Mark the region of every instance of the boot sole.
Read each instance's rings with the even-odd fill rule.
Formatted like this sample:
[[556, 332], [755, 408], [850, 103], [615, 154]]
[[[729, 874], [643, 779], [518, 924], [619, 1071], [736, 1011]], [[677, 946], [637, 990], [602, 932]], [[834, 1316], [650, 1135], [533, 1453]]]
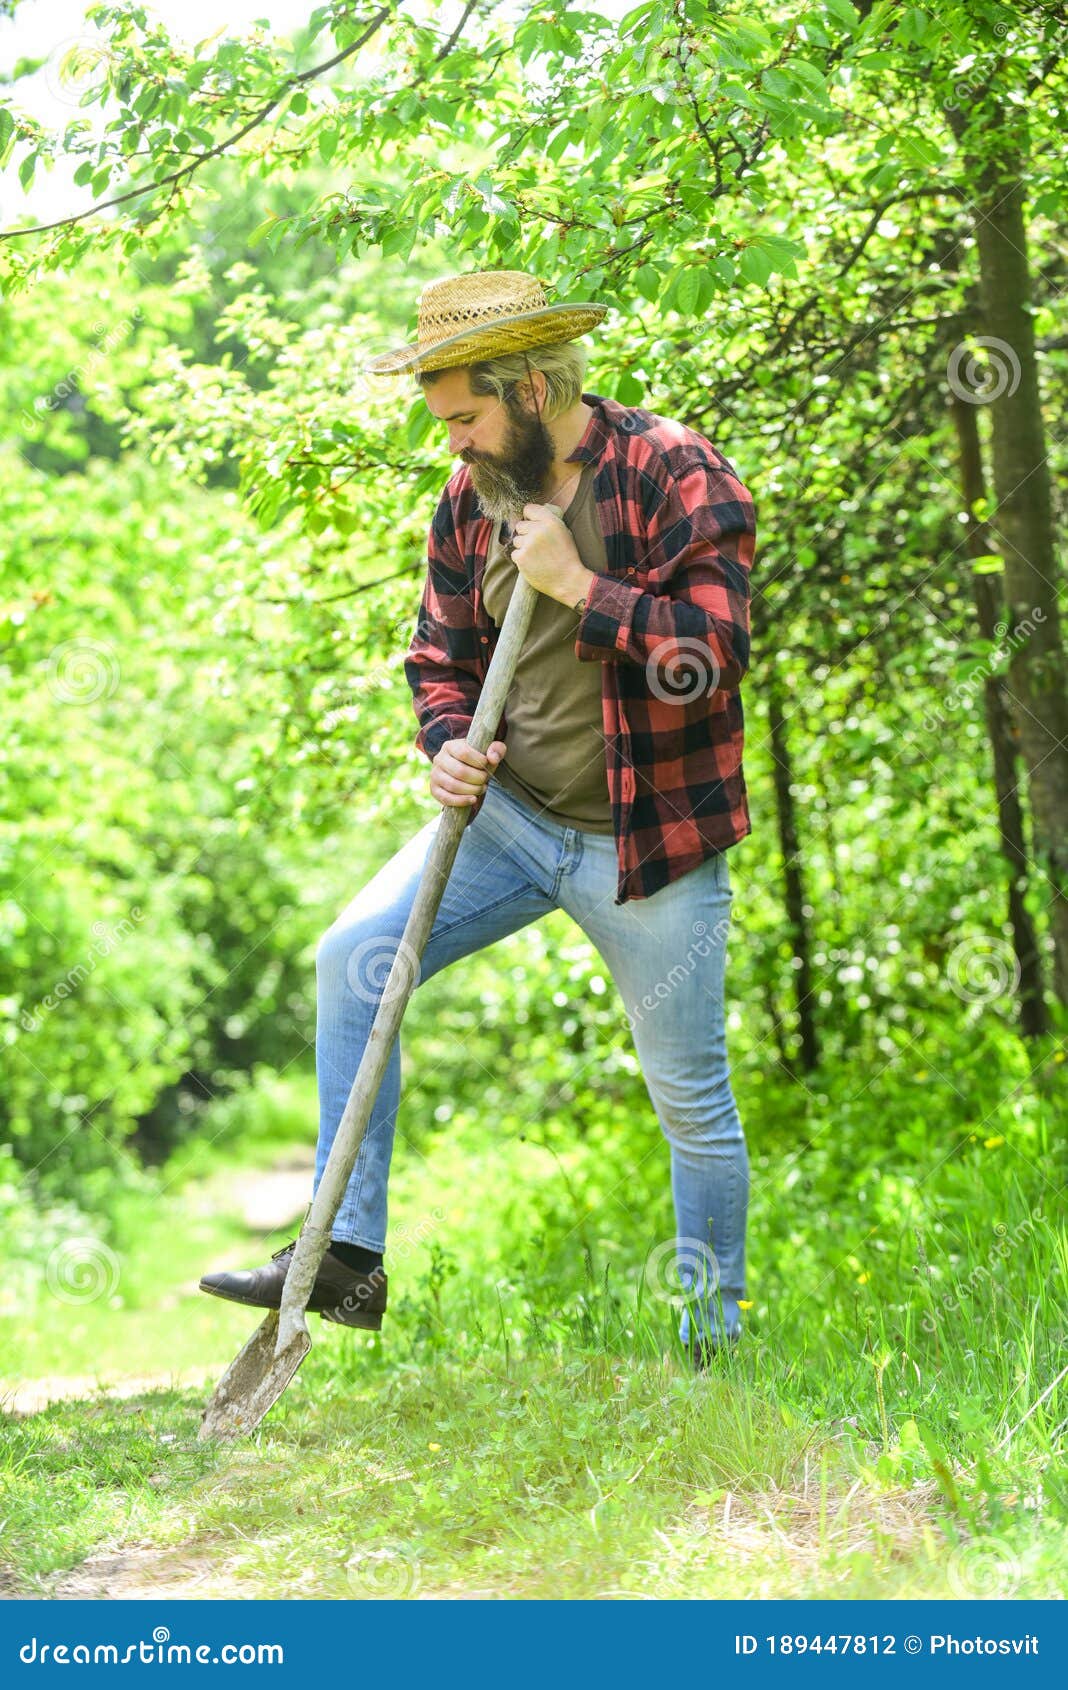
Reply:
[[376, 1331], [382, 1330], [382, 1313], [370, 1312], [349, 1313], [340, 1308], [330, 1310], [312, 1311], [319, 1313], [322, 1319], [348, 1327]]
[[[349, 1312], [339, 1307], [331, 1310], [318, 1310], [310, 1308], [305, 1312], [317, 1314], [322, 1319], [350, 1327], [377, 1331], [382, 1329], [382, 1312]], [[267, 1311], [279, 1309], [279, 1304], [266, 1304], [201, 1284], [198, 1288], [207, 1294], [244, 1306], [258, 1308]]]

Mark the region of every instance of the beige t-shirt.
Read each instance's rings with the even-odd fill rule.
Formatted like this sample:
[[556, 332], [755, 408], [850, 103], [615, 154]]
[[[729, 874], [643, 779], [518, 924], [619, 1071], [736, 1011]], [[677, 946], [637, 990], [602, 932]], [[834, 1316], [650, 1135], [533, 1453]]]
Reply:
[[[491, 776], [505, 789], [556, 824], [604, 834], [613, 832], [603, 737], [601, 663], [579, 661], [573, 652], [581, 613], [540, 593], [505, 706], [507, 754]], [[593, 491], [595, 464], [584, 464], [578, 488], [563, 516], [584, 565], [592, 571], [605, 572], [607, 556]], [[518, 571], [502, 545], [499, 525], [492, 538], [483, 578], [483, 601], [495, 624], [502, 625]]]

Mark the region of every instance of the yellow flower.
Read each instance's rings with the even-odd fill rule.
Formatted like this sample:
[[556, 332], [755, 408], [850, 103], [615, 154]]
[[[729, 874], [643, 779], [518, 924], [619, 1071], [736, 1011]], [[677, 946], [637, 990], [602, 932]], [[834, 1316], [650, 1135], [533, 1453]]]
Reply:
[[870, 1274], [866, 1271], [857, 1276], [857, 1283], [862, 1285], [867, 1283], [870, 1278]]
[[441, 1447], [440, 1443], [434, 1442], [428, 1442], [428, 1449], [433, 1452], [440, 1451]]
[[755, 1305], [752, 1300], [740, 1300], [738, 1302], [739, 1309], [747, 1311]]
[[991, 1149], [997, 1147], [1003, 1144], [1005, 1140], [1003, 1135], [995, 1135], [984, 1140], [984, 1148]]

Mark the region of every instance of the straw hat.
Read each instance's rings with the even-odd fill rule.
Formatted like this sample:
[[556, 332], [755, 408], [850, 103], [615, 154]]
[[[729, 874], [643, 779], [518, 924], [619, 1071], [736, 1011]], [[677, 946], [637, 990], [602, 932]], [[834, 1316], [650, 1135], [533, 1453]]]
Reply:
[[427, 371], [458, 366], [544, 344], [577, 338], [601, 321], [609, 306], [590, 302], [548, 305], [542, 284], [534, 277], [518, 271], [482, 271], [435, 280], [424, 287], [418, 302], [418, 342], [375, 357], [364, 366], [368, 372], [384, 374], [414, 368]]

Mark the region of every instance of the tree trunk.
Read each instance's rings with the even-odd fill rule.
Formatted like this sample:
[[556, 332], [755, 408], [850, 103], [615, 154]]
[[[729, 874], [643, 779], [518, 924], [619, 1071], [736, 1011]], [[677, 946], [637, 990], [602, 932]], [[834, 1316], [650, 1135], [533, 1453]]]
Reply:
[[[1041, 959], [1035, 929], [1025, 902], [1029, 871], [1022, 810], [1018, 800], [1016, 741], [1001, 676], [987, 676], [984, 682], [985, 715], [992, 753], [1002, 855], [1008, 864], [1008, 912], [1019, 969], [1019, 1005], [1021, 1030], [1026, 1038], [1035, 1038], [1049, 1031], [1043, 988]], [[949, 403], [957, 433], [964, 508], [969, 519], [965, 545], [970, 558], [992, 555], [994, 547], [988, 525], [974, 515], [977, 503], [985, 494], [985, 483], [975, 406], [953, 393]], [[979, 628], [984, 639], [995, 643], [998, 618], [1002, 611], [1002, 588], [997, 573], [973, 573], [972, 578]]]
[[801, 1071], [811, 1072], [818, 1063], [818, 1044], [812, 1002], [811, 943], [805, 911], [805, 900], [796, 825], [796, 815], [791, 785], [792, 772], [782, 690], [773, 676], [768, 684], [770, 743], [780, 845], [784, 865], [785, 901], [792, 946], [800, 1042]]
[[1046, 877], [1051, 891], [1050, 925], [1054, 946], [1054, 985], [1059, 1000], [1068, 1005], [1068, 695], [1058, 602], [1050, 487], [1036, 365], [1022, 171], [1023, 145], [999, 143], [1005, 113], [998, 106], [984, 135], [986, 157], [975, 165], [977, 187], [975, 224], [984, 333], [1000, 344], [992, 348], [999, 389], [991, 400], [993, 479], [997, 505], [990, 525], [1005, 562], [1005, 604], [1009, 614], [1012, 649], [1008, 670], [1008, 694], [1017, 722], [1020, 750], [1027, 769], [1036, 863]]

